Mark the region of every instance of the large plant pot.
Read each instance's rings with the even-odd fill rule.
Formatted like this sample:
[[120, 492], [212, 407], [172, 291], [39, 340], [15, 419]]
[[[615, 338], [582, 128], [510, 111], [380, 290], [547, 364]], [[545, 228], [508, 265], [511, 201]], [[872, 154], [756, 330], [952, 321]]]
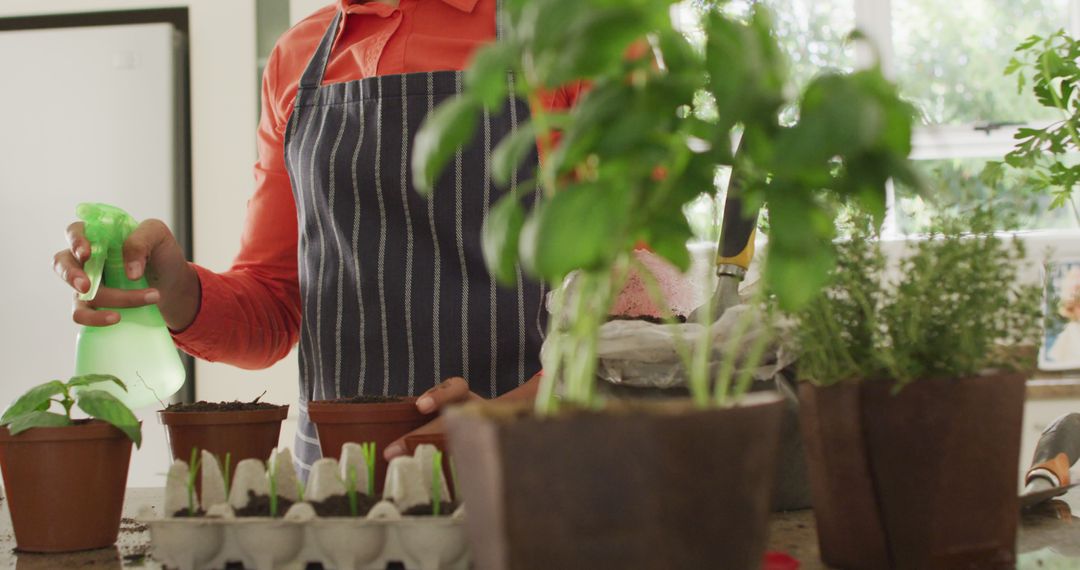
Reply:
[[281, 423], [288, 415], [288, 405], [271, 409], [234, 411], [193, 412], [159, 412], [160, 420], [166, 427], [173, 458], [189, 462], [192, 449], [205, 450], [215, 455], [222, 462], [229, 453], [231, 468], [244, 459], [258, 459], [265, 462], [279, 442]]
[[132, 446], [131, 440], [117, 428], [101, 421], [91, 421], [68, 427], [37, 428], [12, 436], [6, 427], [0, 429], [0, 464], [18, 550], [22, 551], [54, 553], [103, 548], [115, 543], [118, 534]]
[[395, 402], [363, 403], [348, 403], [332, 401], [313, 401], [308, 403], [309, 418], [316, 426], [323, 457], [340, 458], [342, 446], [347, 442], [360, 443], [374, 442], [376, 446], [376, 492], [381, 493], [388, 465], [383, 454], [389, 444], [433, 420], [436, 416], [422, 414], [416, 409], [415, 398], [408, 397]]
[[962, 568], [1014, 568], [1018, 517], [1018, 465], [1026, 377], [1014, 374], [913, 382], [893, 396], [891, 382], [843, 383], [822, 389], [805, 383], [800, 387], [801, 415], [821, 556], [828, 565], [849, 569], [928, 570]]
[[782, 409], [781, 397], [773, 392], [749, 395], [740, 406], [726, 409], [696, 409], [688, 400], [611, 402], [604, 412], [569, 412], [548, 419], [532, 416], [528, 404], [475, 403], [447, 411], [446, 416], [459, 487], [468, 510], [467, 525], [475, 566], [481, 570], [549, 570], [558, 568], [621, 569], [688, 568], [761, 569]]

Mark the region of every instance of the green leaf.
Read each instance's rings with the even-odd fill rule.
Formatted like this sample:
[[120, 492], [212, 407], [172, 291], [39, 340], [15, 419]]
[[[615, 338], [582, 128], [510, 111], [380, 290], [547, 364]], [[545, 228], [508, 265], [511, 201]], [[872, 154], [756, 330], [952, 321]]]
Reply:
[[127, 392], [127, 388], [124, 382], [112, 375], [90, 374], [71, 378], [68, 382], [69, 387], [89, 386], [90, 385], [103, 382], [112, 382]]
[[77, 400], [78, 407], [92, 417], [106, 422], [116, 427], [122, 431], [135, 443], [137, 447], [141, 446], [141, 427], [138, 420], [129, 408], [113, 395], [101, 390], [86, 390], [79, 394]]
[[517, 46], [507, 42], [498, 42], [488, 44], [477, 52], [465, 74], [465, 82], [470, 93], [478, 98], [483, 105], [488, 108], [498, 108], [506, 99], [509, 87], [509, 71], [513, 68], [519, 57]]
[[511, 134], [503, 138], [493, 151], [492, 158], [492, 174], [495, 181], [500, 185], [507, 185], [524, 158], [536, 145], [536, 136], [533, 124], [531, 121], [521, 125]]
[[7, 424], [11, 435], [16, 435], [31, 428], [42, 427], [62, 427], [71, 425], [71, 421], [66, 415], [41, 411], [31, 411], [15, 418]]
[[40, 411], [43, 405], [47, 406], [53, 396], [64, 393], [66, 385], [58, 380], [54, 380], [30, 389], [10, 406], [0, 419], [0, 424], [7, 424], [17, 417], [35, 411]]
[[522, 207], [517, 197], [511, 193], [504, 196], [492, 207], [482, 226], [482, 248], [486, 264], [490, 272], [503, 284], [512, 285], [516, 282], [518, 246], [525, 215]]
[[477, 101], [469, 96], [463, 95], [442, 103], [426, 118], [416, 136], [411, 163], [414, 186], [422, 193], [429, 194], [433, 191], [436, 180], [451, 157], [470, 140], [475, 130], [480, 107]]
[[557, 283], [573, 270], [580, 269], [590, 270], [600, 268], [609, 263], [620, 246], [618, 238], [626, 217], [627, 204], [623, 193], [613, 188], [589, 184], [580, 184], [566, 188], [534, 210], [523, 226], [519, 243], [519, 255], [526, 270], [550, 283]]

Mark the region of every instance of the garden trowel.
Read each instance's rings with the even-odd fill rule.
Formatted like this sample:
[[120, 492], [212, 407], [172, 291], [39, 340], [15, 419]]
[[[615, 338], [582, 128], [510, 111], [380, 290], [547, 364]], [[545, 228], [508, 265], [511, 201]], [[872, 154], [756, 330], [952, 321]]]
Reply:
[[1060, 417], [1044, 430], [1037, 445], [1032, 464], [1025, 477], [1025, 488], [1020, 498], [1022, 508], [1029, 508], [1063, 494], [1076, 485], [1070, 482], [1069, 468], [1080, 458], [1080, 413], [1071, 413]]
[[[757, 211], [747, 215], [743, 210], [739, 181], [733, 173], [726, 198], [716, 261], [717, 284], [712, 299], [713, 321], [719, 320], [727, 309], [740, 304], [739, 286], [746, 274], [754, 254], [754, 240], [756, 236]], [[706, 307], [702, 306], [691, 313], [689, 320], [696, 322]]]

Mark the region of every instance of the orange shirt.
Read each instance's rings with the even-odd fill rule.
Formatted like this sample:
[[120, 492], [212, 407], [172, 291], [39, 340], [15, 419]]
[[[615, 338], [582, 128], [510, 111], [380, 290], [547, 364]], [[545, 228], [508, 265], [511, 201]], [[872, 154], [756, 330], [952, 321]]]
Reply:
[[[220, 274], [194, 264], [201, 283], [201, 305], [193, 323], [173, 337], [180, 349], [205, 360], [225, 362], [249, 369], [268, 367], [285, 356], [298, 341], [301, 308], [297, 267], [298, 237], [297, 212], [284, 160], [284, 133], [293, 108], [299, 78], [338, 9], [346, 12], [325, 74], [324, 83], [346, 82], [377, 75], [464, 69], [475, 50], [495, 38], [495, 0], [399, 0], [380, 0], [363, 3], [342, 0], [322, 8], [283, 34], [271, 54], [263, 77], [261, 117], [257, 135], [258, 159], [255, 165], [255, 191], [250, 200], [238, 255], [231, 269]], [[541, 101], [549, 109], [568, 108], [576, 98], [581, 86], [558, 90]]]

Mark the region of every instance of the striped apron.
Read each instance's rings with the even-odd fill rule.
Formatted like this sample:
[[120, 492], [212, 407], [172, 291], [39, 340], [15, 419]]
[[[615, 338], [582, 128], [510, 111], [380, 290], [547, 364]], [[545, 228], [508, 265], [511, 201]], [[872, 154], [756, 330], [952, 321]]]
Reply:
[[[473, 141], [457, 153], [437, 182], [431, 199], [426, 199], [413, 189], [410, 162], [411, 144], [421, 123], [437, 104], [462, 92], [463, 73], [455, 70], [374, 77], [322, 86], [322, 80], [343, 15], [339, 10], [302, 75], [285, 141], [285, 157], [299, 217], [299, 277], [302, 311], [299, 369], [300, 409], [295, 455], [303, 478], [320, 454], [316, 431], [307, 414], [307, 402], [359, 395], [416, 395], [450, 376], [464, 376], [473, 391], [491, 398], [515, 388], [540, 368], [539, 351], [546, 324], [543, 285], [523, 279], [519, 269], [516, 287], [498, 286], [485, 267], [480, 246], [480, 227], [492, 204], [507, 191], [492, 184], [490, 165], [491, 148], [530, 116], [527, 104], [511, 96], [500, 111], [485, 113]], [[535, 148], [511, 183], [531, 179], [537, 163]], [[522, 200], [527, 207], [540, 195], [538, 186]]]

